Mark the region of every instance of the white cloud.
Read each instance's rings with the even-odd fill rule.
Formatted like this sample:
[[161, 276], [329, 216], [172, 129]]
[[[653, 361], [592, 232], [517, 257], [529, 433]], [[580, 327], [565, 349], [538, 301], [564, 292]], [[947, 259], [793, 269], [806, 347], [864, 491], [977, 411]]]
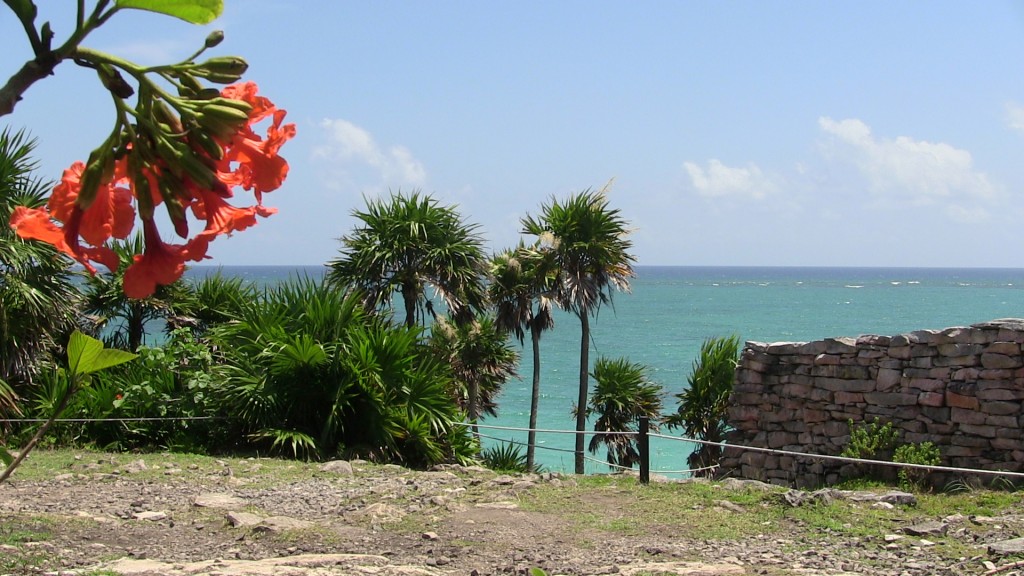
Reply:
[[706, 169], [693, 162], [685, 162], [684, 167], [689, 176], [691, 184], [699, 195], [707, 197], [738, 197], [756, 199], [761, 199], [773, 192], [777, 188], [766, 175], [755, 164], [750, 164], [746, 167], [731, 167], [727, 166], [717, 159], [710, 159]]
[[991, 216], [990, 212], [984, 208], [976, 206], [968, 207], [957, 205], [951, 205], [946, 208], [946, 215], [952, 220], [959, 223], [968, 224], [976, 224], [983, 223], [989, 220]]
[[368, 131], [344, 119], [325, 119], [320, 123], [326, 134], [327, 143], [314, 149], [314, 157], [327, 159], [341, 164], [345, 167], [354, 170], [369, 168], [385, 187], [395, 188], [408, 187], [418, 188], [423, 186], [426, 181], [426, 171], [422, 164], [406, 146], [395, 145], [383, 151]]
[[1024, 106], [1012, 102], [1006, 104], [1006, 117], [1008, 126], [1013, 129], [1019, 131], [1024, 132]]
[[820, 129], [832, 138], [828, 141], [829, 151], [836, 160], [853, 165], [868, 182], [872, 192], [892, 198], [903, 198], [915, 204], [928, 204], [943, 199], [962, 198], [966, 201], [990, 200], [998, 196], [998, 190], [985, 173], [975, 169], [971, 153], [948, 144], [914, 140], [905, 136], [889, 139], [876, 138], [866, 124], [858, 119], [835, 120], [823, 116], [818, 122]]

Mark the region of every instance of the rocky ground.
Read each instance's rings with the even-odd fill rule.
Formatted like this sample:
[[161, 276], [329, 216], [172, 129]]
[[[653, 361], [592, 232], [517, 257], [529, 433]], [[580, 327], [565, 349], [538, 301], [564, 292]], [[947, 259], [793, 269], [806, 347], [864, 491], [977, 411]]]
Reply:
[[[536, 568], [547, 574], [620, 574], [641, 576], [755, 574], [778, 575], [813, 574], [1016, 574], [1015, 549], [1001, 550], [1024, 530], [1024, 506], [991, 516], [953, 514], [933, 518], [898, 511], [913, 506], [913, 495], [884, 493], [792, 492], [740, 482], [715, 483], [716, 496], [686, 500], [686, 522], [673, 523], [670, 509], [648, 521], [632, 513], [645, 498], [644, 489], [632, 483], [580, 488], [573, 476], [508, 476], [477, 468], [443, 467], [426, 473], [356, 462], [302, 465], [260, 460], [203, 460], [187, 464], [159, 456], [115, 456], [87, 453], [75, 456], [58, 474], [39, 478], [20, 471], [0, 491], [0, 574], [277, 574], [301, 576], [356, 574], [441, 576], [446, 575], [530, 574]], [[835, 530], [825, 527], [835, 499], [856, 499], [852, 515], [881, 508], [897, 511], [885, 520], [893, 525], [879, 534], [859, 530], [847, 523], [851, 508], [846, 506]], [[776, 509], [814, 507], [815, 527], [796, 514], [778, 513]], [[676, 484], [678, 492], [693, 489], [694, 484]], [[765, 490], [777, 504], [754, 494]]]

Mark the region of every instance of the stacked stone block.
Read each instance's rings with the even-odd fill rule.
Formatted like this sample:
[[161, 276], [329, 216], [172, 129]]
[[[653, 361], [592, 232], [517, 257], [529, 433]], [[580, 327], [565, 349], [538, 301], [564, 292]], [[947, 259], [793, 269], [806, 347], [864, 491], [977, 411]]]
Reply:
[[[1024, 472], [1024, 444], [1022, 404], [1024, 397], [1024, 319], [1003, 319], [965, 327], [918, 331], [903, 335], [829, 339], [806, 343], [745, 343], [727, 416], [731, 427], [728, 444], [762, 447], [809, 454], [839, 455], [850, 439], [849, 421], [859, 424], [873, 421], [890, 422], [900, 431], [899, 443], [931, 442], [940, 449], [943, 466]], [[847, 464], [798, 456], [727, 449], [721, 463], [720, 474], [801, 487], [831, 485], [856, 472], [856, 467]], [[939, 484], [953, 479], [955, 475], [936, 475], [931, 479]]]

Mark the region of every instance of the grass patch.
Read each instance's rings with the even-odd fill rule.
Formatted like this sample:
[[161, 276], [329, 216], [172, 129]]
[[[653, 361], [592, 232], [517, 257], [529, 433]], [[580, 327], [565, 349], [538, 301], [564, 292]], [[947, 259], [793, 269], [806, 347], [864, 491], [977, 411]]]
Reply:
[[52, 523], [42, 517], [31, 517], [23, 520], [19, 519], [16, 523], [18, 527], [13, 527], [13, 518], [5, 518], [5, 522], [0, 525], [0, 545], [5, 546], [7, 551], [0, 554], [0, 574], [27, 573], [33, 572], [45, 563], [50, 558], [50, 554], [39, 548], [34, 547], [33, 544], [48, 541], [52, 536], [51, 529]]

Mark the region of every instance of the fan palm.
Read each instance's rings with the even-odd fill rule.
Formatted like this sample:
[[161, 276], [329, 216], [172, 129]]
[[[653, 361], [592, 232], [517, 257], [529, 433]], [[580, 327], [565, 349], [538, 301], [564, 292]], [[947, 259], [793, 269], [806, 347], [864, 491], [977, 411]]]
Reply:
[[581, 323], [581, 335], [578, 400], [576, 409], [575, 473], [584, 474], [584, 439], [589, 377], [590, 316], [598, 312], [602, 304], [611, 302], [613, 290], [629, 291], [629, 281], [634, 275], [632, 265], [635, 259], [629, 252], [632, 246], [626, 221], [621, 217], [619, 210], [610, 208], [606, 195], [606, 188], [596, 192], [588, 190], [572, 196], [563, 203], [554, 198], [550, 204], [543, 205], [539, 217], [526, 216], [522, 221], [524, 233], [550, 239], [555, 268], [559, 271], [555, 294], [559, 305], [575, 314]]
[[440, 205], [433, 197], [414, 192], [409, 197], [398, 192], [387, 199], [367, 200], [367, 210], [352, 213], [361, 223], [351, 234], [342, 238], [342, 255], [329, 263], [328, 280], [338, 285], [357, 289], [363, 293], [366, 306], [371, 310], [390, 304], [393, 294], [398, 291], [403, 298], [406, 326], [411, 328], [416, 324], [417, 312], [424, 310], [433, 315], [433, 304], [425, 292], [427, 285], [431, 286], [447, 307], [449, 314], [458, 322], [467, 321], [486, 304], [483, 277], [486, 260], [476, 225], [465, 223], [455, 208]]
[[452, 423], [459, 414], [449, 395], [452, 379], [450, 368], [420, 344], [420, 328], [393, 327], [386, 318], [366, 314], [356, 296], [346, 295], [307, 278], [276, 285], [239, 313], [236, 321], [214, 325], [209, 336], [223, 354], [213, 395], [224, 411], [233, 417], [241, 433], [253, 440], [309, 458], [336, 454], [399, 461], [416, 465], [434, 464], [452, 455]]
[[488, 295], [496, 311], [495, 323], [502, 330], [514, 334], [522, 345], [524, 341], [525, 331], [530, 330], [533, 364], [526, 466], [528, 470], [535, 470], [536, 433], [541, 381], [540, 339], [543, 332], [554, 327], [551, 299], [556, 278], [551, 251], [543, 249], [539, 244], [529, 248], [521, 243], [516, 249], [508, 249], [492, 257]]
[[685, 436], [716, 444], [701, 444], [688, 458], [688, 465], [697, 471], [696, 475], [710, 475], [710, 467], [717, 464], [721, 456], [722, 449], [719, 443], [723, 442], [728, 429], [727, 420], [728, 401], [733, 389], [739, 350], [739, 339], [735, 335], [727, 338], [708, 338], [702, 344], [699, 356], [694, 362], [692, 372], [688, 379], [688, 388], [675, 396], [679, 403], [677, 412], [668, 416], [665, 421], [670, 428], [681, 427]]
[[141, 299], [130, 298], [125, 295], [123, 287], [124, 274], [137, 254], [142, 254], [144, 243], [141, 235], [136, 235], [127, 240], [113, 242], [111, 246], [121, 262], [118, 271], [105, 274], [87, 275], [84, 291], [84, 311], [92, 324], [94, 333], [105, 333], [105, 340], [109, 346], [136, 352], [144, 342], [150, 322], [165, 320], [174, 315], [174, 304], [180, 305], [190, 298], [189, 289], [181, 279], [169, 285], [160, 285], [152, 296]]
[[[30, 382], [39, 362], [66, 340], [77, 324], [79, 295], [74, 283], [69, 261], [46, 243], [22, 240], [7, 225], [0, 226], [0, 379], [10, 384], [12, 394], [23, 384]], [[31, 157], [35, 144], [23, 131], [12, 132], [6, 128], [0, 134], [0, 222], [8, 222], [15, 208], [21, 206], [35, 208], [44, 207], [50, 184], [32, 176], [37, 164]]]
[[187, 327], [192, 329], [194, 334], [203, 335], [215, 325], [234, 320], [240, 317], [244, 310], [251, 308], [256, 301], [259, 292], [255, 283], [238, 276], [224, 276], [219, 269], [216, 273], [208, 275], [194, 282], [187, 283], [186, 297], [177, 299], [172, 302], [173, 317], [168, 318], [168, 323], [174, 327]]
[[629, 468], [641, 461], [636, 442], [633, 437], [641, 417], [649, 417], [651, 428], [656, 429], [662, 405], [662, 387], [646, 379], [644, 365], [633, 363], [624, 358], [614, 360], [602, 357], [596, 361], [593, 376], [595, 380], [595, 389], [586, 415], [598, 414], [593, 430], [604, 433], [593, 436], [589, 444], [590, 453], [596, 453], [603, 443], [607, 448], [607, 460], [610, 465]]
[[492, 318], [485, 316], [472, 322], [452, 325], [441, 317], [432, 326], [430, 343], [435, 357], [445, 359], [451, 366], [456, 385], [455, 395], [458, 403], [465, 408], [470, 423], [476, 423], [483, 414], [497, 416], [496, 397], [506, 380], [517, 376], [518, 354], [510, 347], [505, 333], [499, 330]]

